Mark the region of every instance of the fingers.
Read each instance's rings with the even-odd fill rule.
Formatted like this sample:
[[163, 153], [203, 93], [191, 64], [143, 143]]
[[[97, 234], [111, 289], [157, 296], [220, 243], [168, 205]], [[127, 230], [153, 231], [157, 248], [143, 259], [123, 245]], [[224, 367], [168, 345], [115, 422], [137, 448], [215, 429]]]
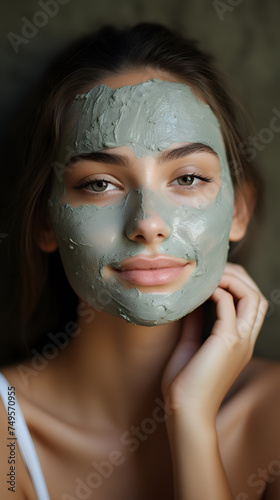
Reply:
[[253, 280], [244, 269], [243, 267], [235, 264], [227, 263], [226, 268], [225, 266], [225, 271], [230, 273], [234, 273], [238, 276], [253, 289], [257, 291], [259, 295], [260, 299], [257, 316], [256, 318], [254, 327], [252, 333], [252, 341], [255, 342], [262, 325], [269, 306], [268, 302], [256, 284]]
[[213, 326], [211, 334], [201, 346], [200, 334], [203, 319], [200, 307], [185, 317], [182, 322], [182, 331], [180, 339], [164, 371], [162, 386], [163, 393], [171, 395], [176, 408], [184, 408], [189, 411], [195, 407], [195, 411], [202, 412], [211, 419], [215, 417], [225, 395], [236, 378], [252, 357], [254, 345], [267, 309], [267, 302], [254, 282], [242, 267], [227, 263], [222, 279], [211, 297], [216, 305], [216, 320]]
[[230, 325], [236, 315], [236, 321], [237, 333], [241, 339], [250, 339], [252, 347], [254, 346], [256, 339], [261, 327], [268, 307], [268, 303], [255, 283], [241, 266], [228, 263], [225, 268], [225, 272], [220, 282], [218, 287], [212, 296], [212, 300], [216, 303], [217, 311], [217, 319]]
[[235, 264], [230, 263], [228, 262], [225, 267], [224, 273], [238, 277], [253, 289], [257, 291], [262, 295], [260, 290], [254, 281], [245, 270], [242, 266]]
[[[268, 309], [268, 302], [256, 284], [253, 280], [244, 269], [243, 267], [235, 264], [227, 263], [225, 270], [227, 272], [233, 273], [237, 276], [243, 281], [248, 284], [249, 287], [253, 290], [255, 290], [259, 298], [259, 302], [257, 312], [257, 314], [255, 318], [255, 322], [253, 327], [251, 337], [253, 342], [255, 343], [258, 334], [260, 330], [264, 320], [265, 315]], [[247, 318], [247, 322], [250, 323], [253, 318], [249, 317], [251, 318]]]

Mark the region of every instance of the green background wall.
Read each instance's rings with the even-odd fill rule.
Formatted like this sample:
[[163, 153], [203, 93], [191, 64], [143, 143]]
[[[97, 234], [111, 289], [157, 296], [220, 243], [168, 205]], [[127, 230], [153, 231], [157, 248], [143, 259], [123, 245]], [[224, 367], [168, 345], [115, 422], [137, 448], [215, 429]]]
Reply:
[[[39, 13], [47, 0], [36, 1], [32, 0], [6, 0], [1, 7], [1, 61], [0, 124], [2, 135], [12, 120], [18, 105], [24, 97], [26, 91], [42, 72], [50, 59], [72, 38], [108, 23], [120, 26], [131, 25], [140, 21], [159, 22], [177, 30], [181, 33], [200, 41], [200, 46], [214, 55], [218, 65], [238, 90], [250, 112], [255, 126], [254, 134], [258, 139], [256, 159], [263, 176], [267, 202], [266, 216], [261, 226], [255, 226], [252, 234], [253, 238], [250, 253], [246, 245], [243, 250], [247, 269], [256, 281], [270, 302], [270, 308], [256, 348], [256, 353], [265, 357], [280, 359], [280, 268], [279, 264], [280, 234], [279, 227], [280, 205], [280, 167], [279, 163], [280, 113], [280, 0], [228, 0], [220, 1], [198, 0], [100, 0], [64, 0], [55, 15], [42, 17]], [[43, 24], [35, 35], [18, 45], [16, 54], [8, 37], [9, 32], [23, 37], [22, 29], [27, 20]], [[2, 302], [8, 299], [5, 287], [5, 265], [1, 259]], [[277, 111], [279, 115], [277, 121], [279, 132], [271, 131], [271, 120]], [[0, 226], [0, 250], [2, 255], [6, 239]], [[1, 332], [2, 338], [9, 333]], [[1, 165], [1, 169], [9, 166]]]

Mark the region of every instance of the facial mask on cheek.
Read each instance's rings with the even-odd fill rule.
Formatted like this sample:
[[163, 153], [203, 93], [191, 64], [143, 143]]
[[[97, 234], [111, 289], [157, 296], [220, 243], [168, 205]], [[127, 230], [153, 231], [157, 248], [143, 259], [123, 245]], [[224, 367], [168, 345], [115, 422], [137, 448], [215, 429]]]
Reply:
[[[111, 206], [82, 205], [74, 208], [59, 201], [64, 193], [64, 186], [56, 177], [49, 202], [49, 215], [56, 236], [63, 265], [70, 284], [79, 296], [90, 304], [133, 323], [149, 326], [172, 322], [186, 315], [206, 300], [213, 292], [219, 283], [227, 259], [228, 241], [233, 209], [233, 190], [218, 122], [209, 107], [197, 100], [187, 85], [153, 80], [138, 85], [112, 89], [102, 85], [94, 88], [89, 93], [76, 98], [68, 114], [69, 128], [61, 147], [61, 160], [66, 148], [72, 147], [74, 155], [125, 145], [131, 148], [137, 157], [153, 156], [177, 142], [199, 142], [209, 145], [218, 154], [221, 165], [221, 187], [215, 201], [206, 208], [196, 208], [176, 203], [147, 189], [132, 190], [123, 201]], [[170, 236], [163, 241], [160, 247], [160, 253], [196, 261], [196, 269], [180, 289], [172, 293], [141, 293], [137, 288], [127, 289], [115, 278], [104, 280], [103, 271], [106, 266], [116, 267], [124, 258], [147, 253], [145, 246], [129, 239], [126, 229], [139, 219], [149, 216], [152, 211], [160, 215], [170, 229]]]

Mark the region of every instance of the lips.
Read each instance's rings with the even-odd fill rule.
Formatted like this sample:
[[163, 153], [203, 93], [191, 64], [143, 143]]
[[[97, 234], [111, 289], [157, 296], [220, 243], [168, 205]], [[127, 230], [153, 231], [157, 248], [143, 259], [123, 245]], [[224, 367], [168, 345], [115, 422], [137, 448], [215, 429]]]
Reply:
[[135, 285], [150, 286], [163, 285], [171, 282], [177, 278], [184, 270], [188, 263], [188, 260], [162, 255], [151, 258], [144, 256], [136, 256], [123, 260], [118, 268], [114, 268], [114, 270], [119, 277]]

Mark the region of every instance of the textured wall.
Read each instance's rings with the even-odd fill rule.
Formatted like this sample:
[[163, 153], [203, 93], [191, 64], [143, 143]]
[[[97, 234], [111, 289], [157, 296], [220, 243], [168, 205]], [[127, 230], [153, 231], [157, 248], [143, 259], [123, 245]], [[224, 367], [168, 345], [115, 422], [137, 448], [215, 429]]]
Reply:
[[[280, 0], [228, 0], [220, 1], [198, 0], [104, 0], [99, 2], [92, 0], [73, 0], [49, 1], [55, 11], [41, 16], [42, 4], [48, 4], [48, 0], [6, 0], [2, 5], [1, 13], [2, 55], [1, 107], [0, 126], [4, 131], [29, 86], [40, 74], [52, 56], [72, 37], [108, 23], [112, 23], [121, 26], [133, 24], [140, 21], [154, 21], [162, 23], [200, 41], [202, 47], [213, 53], [220, 68], [226, 73], [243, 97], [243, 101], [251, 113], [255, 127], [255, 154], [264, 179], [264, 188], [267, 194], [267, 214], [262, 226], [255, 228], [253, 249], [247, 257], [247, 268], [270, 301], [270, 309], [255, 351], [264, 356], [280, 359], [280, 339], [279, 332], [280, 310], [279, 224], [280, 194], [279, 142], [280, 132], [280, 33]], [[24, 31], [27, 21], [42, 26]], [[5, 236], [0, 229], [0, 243], [5, 246]], [[24, 38], [20, 39], [12, 35], [8, 38], [9, 32]]]

